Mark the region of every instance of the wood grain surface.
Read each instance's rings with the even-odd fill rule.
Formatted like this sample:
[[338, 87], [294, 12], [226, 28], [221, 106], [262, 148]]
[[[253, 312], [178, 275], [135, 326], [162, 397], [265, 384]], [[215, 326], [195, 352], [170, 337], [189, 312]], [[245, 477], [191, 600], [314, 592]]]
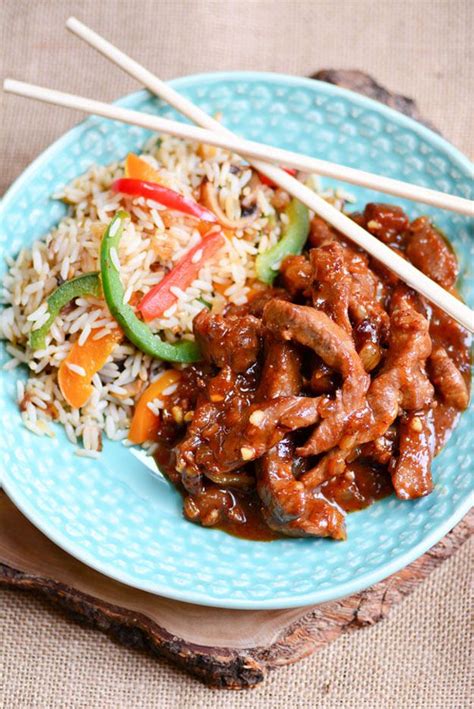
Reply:
[[270, 611], [239, 611], [196, 606], [163, 598], [125, 586], [92, 570], [63, 551], [43, 535], [17, 510], [4, 493], [0, 493], [0, 585], [38, 593], [65, 609], [78, 621], [93, 626], [122, 643], [166, 658], [211, 686], [237, 689], [251, 687], [262, 681], [269, 670], [295, 662], [343, 634], [378, 622], [440, 564], [454, 553], [474, 532], [474, 512], [472, 512], [436, 546], [412, 564], [396, 574], [364, 591], [347, 598], [313, 607]]
[[[270, 670], [295, 662], [342, 635], [375, 623], [383, 619], [393, 607], [416, 588], [433, 570], [454, 553], [474, 532], [474, 511], [432, 549], [406, 568], [364, 591], [341, 600], [306, 608], [266, 611], [242, 611], [201, 607], [164, 598], [128, 587], [99, 574], [64, 552], [41, 533], [17, 510], [4, 493], [0, 492], [0, 585], [37, 593], [63, 608], [78, 621], [95, 627], [121, 643], [163, 657], [213, 687], [239, 689], [252, 687], [261, 682]], [[361, 72], [328, 70], [318, 72], [312, 77], [341, 85], [377, 99], [423, 122], [414, 101], [392, 93]]]

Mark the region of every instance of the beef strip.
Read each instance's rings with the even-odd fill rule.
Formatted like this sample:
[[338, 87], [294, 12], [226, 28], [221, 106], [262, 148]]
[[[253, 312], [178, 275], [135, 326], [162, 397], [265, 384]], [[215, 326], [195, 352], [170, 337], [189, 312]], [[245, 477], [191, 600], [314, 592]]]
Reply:
[[263, 503], [263, 513], [268, 525], [275, 530], [283, 531], [284, 526], [289, 522], [299, 518], [304, 514], [306, 506], [306, 492], [303, 484], [297, 481], [293, 472], [294, 446], [289, 438], [285, 437], [265, 454], [258, 463], [257, 470], [257, 491]]
[[404, 246], [405, 240], [405, 233], [409, 226], [409, 220], [407, 216], [401, 208], [395, 205], [380, 203], [368, 203], [365, 208], [363, 215], [363, 225], [368, 231], [393, 248], [399, 248]]
[[198, 458], [202, 437], [202, 432], [208, 430], [216, 420], [217, 412], [217, 405], [210, 402], [204, 396], [200, 396], [198, 400], [192, 421], [188, 428], [185, 436], [182, 442], [177, 446], [176, 455], [176, 468], [181, 476], [181, 480], [186, 490], [193, 495], [199, 494], [204, 490], [202, 468], [205, 469], [206, 461], [205, 456], [208, 451], [204, 451]]
[[379, 364], [382, 354], [381, 348], [387, 337], [389, 319], [384, 307], [384, 300], [387, 294], [382, 282], [368, 266], [368, 258], [362, 253], [348, 246], [335, 231], [321, 225], [316, 221], [317, 228], [321, 233], [321, 238], [314, 241], [319, 247], [311, 250], [309, 262], [306, 256], [288, 256], [282, 264], [281, 273], [282, 283], [293, 297], [312, 297], [315, 307], [325, 312], [342, 328], [353, 335], [357, 349], [367, 371], [371, 371]]
[[440, 233], [432, 224], [428, 217], [418, 217], [410, 226], [408, 233], [408, 242], [406, 254], [410, 261], [425, 274], [447, 289], [453, 289], [458, 273], [457, 257], [449, 247]]
[[280, 278], [283, 285], [288, 292], [293, 298], [301, 295], [309, 295], [312, 281], [312, 268], [306, 256], [302, 255], [290, 255], [285, 258], [282, 263], [280, 269]]
[[226, 472], [234, 469], [251, 460], [257, 459], [284, 437], [289, 432], [314, 425], [319, 420], [319, 400], [315, 398], [298, 396], [287, 396], [252, 404], [245, 412], [241, 412], [239, 422], [227, 430], [226, 435], [219, 441], [215, 436], [208, 442], [214, 453], [214, 459], [212, 466], [216, 469]]
[[349, 303], [351, 295], [351, 277], [348, 270], [344, 253], [344, 247], [335, 240], [310, 251], [310, 262], [312, 270], [312, 298], [314, 307], [324, 312], [340, 327], [351, 335], [352, 327], [349, 318]]
[[429, 324], [425, 317], [405, 301], [401, 302], [393, 311], [390, 320], [391, 326], [388, 350], [383, 368], [380, 373], [372, 382], [367, 395], [367, 407], [358, 438], [358, 443], [365, 443], [376, 439], [383, 435], [396, 418], [400, 408], [407, 410], [417, 410], [429, 405], [433, 398], [433, 388], [428, 379], [425, 369], [426, 361], [431, 352], [431, 339], [429, 335]]
[[322, 456], [315, 466], [303, 474], [301, 481], [307, 489], [314, 490], [324, 482], [345, 472], [347, 461], [355, 446], [355, 439], [349, 439], [345, 448], [337, 446]]
[[393, 459], [390, 468], [393, 483], [397, 496], [401, 499], [414, 499], [429, 494], [433, 488], [431, 473], [431, 463], [433, 458], [435, 446], [435, 439], [432, 408], [424, 412], [407, 412], [401, 418], [399, 424], [399, 453], [397, 458]]
[[393, 300], [396, 304], [391, 313], [390, 324], [391, 328], [388, 352], [384, 370], [396, 369], [398, 378], [401, 397], [400, 404], [403, 409], [410, 410], [421, 409], [430, 404], [433, 398], [434, 391], [426, 373], [426, 362], [431, 353], [432, 343], [429, 331], [429, 323], [426, 317], [416, 309], [412, 294], [404, 287], [398, 289], [394, 295]]
[[208, 471], [219, 473], [220, 469], [213, 467], [214, 454], [209, 445], [204, 445], [204, 440], [220, 439], [226, 432], [225, 426], [232, 426], [234, 422], [239, 420], [241, 412], [248, 407], [253, 397], [256, 386], [256, 366], [252, 367], [244, 373], [235, 373], [227, 364], [215, 376], [208, 379], [207, 385], [198, 395], [193, 417], [185, 436], [176, 449], [177, 468], [181, 474], [183, 485], [192, 495], [203, 491], [203, 475]]
[[[358, 392], [368, 383], [369, 378], [365, 373], [350, 337], [324, 313], [310, 307], [297, 305], [279, 300], [272, 300], [266, 306], [263, 313], [263, 324], [277, 337], [286, 341], [291, 340], [299, 343], [314, 350], [328, 366], [339, 371], [348, 382], [347, 391], [348, 395]], [[355, 381], [358, 374], [362, 384]]]
[[221, 524], [225, 521], [229, 520], [240, 525], [246, 521], [245, 513], [235, 496], [231, 491], [212, 486], [208, 486], [199, 493], [194, 496], [185, 496], [183, 510], [186, 518], [194, 522], [198, 522], [204, 526], [215, 526]]
[[329, 367], [341, 373], [343, 381], [341, 389], [337, 393], [335, 400], [326, 402], [327, 406], [321, 406], [320, 410], [323, 420], [310, 437], [307, 443], [298, 449], [298, 454], [304, 456], [318, 454], [335, 446], [339, 440], [350, 415], [361, 407], [369, 386], [370, 380], [356, 351], [351, 337], [324, 313], [306, 306], [300, 306], [276, 300], [269, 303], [264, 310], [263, 321], [267, 328], [275, 335], [285, 340], [293, 340], [314, 350]]
[[346, 247], [344, 254], [351, 280], [351, 291], [349, 303], [349, 313], [353, 327], [352, 333], [357, 351], [367, 372], [371, 371], [376, 368], [381, 361], [389, 330], [389, 317], [384, 307], [387, 294], [383, 281], [369, 268], [368, 259], [365, 255]]
[[393, 325], [391, 337], [391, 344], [385, 365], [380, 375], [373, 380], [367, 395], [367, 404], [364, 411], [354, 418], [358, 425], [357, 443], [365, 443], [376, 439], [384, 434], [397, 417], [400, 407], [406, 409], [417, 409], [431, 402], [433, 390], [422, 368], [427, 357], [426, 350], [421, 348], [431, 343], [420, 317], [414, 317], [422, 331], [415, 329], [408, 334], [405, 329], [408, 320], [414, 326], [411, 314], [397, 312], [392, 318]]
[[[319, 418], [318, 406], [320, 401], [314, 398], [297, 396], [280, 397], [249, 405], [249, 400], [237, 393], [221, 402], [212, 402], [205, 399], [199, 401], [186, 437], [178, 447], [177, 464], [182, 475], [183, 483], [191, 493], [199, 492], [202, 475], [226, 473], [239, 469], [251, 460], [258, 458], [278, 442], [290, 431], [314, 425]], [[234, 388], [238, 390], [238, 383]]]
[[305, 512], [296, 519], [285, 522], [274, 523], [274, 518], [265, 517], [268, 525], [273, 529], [286, 536], [303, 537], [307, 536], [328, 537], [338, 540], [344, 540], [346, 536], [343, 513], [335, 506], [322, 497], [313, 497]]
[[277, 339], [267, 334], [265, 341], [265, 357], [259, 385], [256, 396], [257, 402], [280, 397], [296, 396], [300, 393], [302, 384], [301, 365], [301, 357], [295, 345]]
[[348, 421], [343, 435], [337, 442], [337, 447], [321, 459], [317, 464], [302, 477], [304, 484], [314, 488], [330, 477], [344, 472], [345, 467], [344, 463], [358, 445], [374, 441], [384, 435], [398, 416], [400, 408], [407, 410], [418, 410], [431, 404], [433, 397], [433, 388], [426, 375], [425, 364], [431, 350], [431, 339], [429, 335], [429, 322], [407, 300], [400, 297], [391, 315], [391, 328], [388, 351], [384, 365], [380, 373], [372, 382], [364, 402]]
[[369, 269], [367, 256], [335, 240], [310, 251], [310, 262], [312, 269], [312, 284], [313, 304], [318, 310], [322, 310], [343, 329], [353, 336], [357, 350], [367, 371], [372, 371], [379, 363], [382, 357], [382, 346], [387, 338], [389, 319], [384, 307], [385, 290], [381, 280]]
[[449, 356], [444, 347], [438, 345], [434, 348], [428, 361], [428, 369], [432, 383], [439, 392], [447, 405], [452, 406], [459, 411], [466, 410], [469, 400], [469, 392], [465, 381], [461, 373]]
[[244, 372], [256, 361], [261, 345], [261, 321], [252, 315], [238, 315], [228, 314], [226, 317], [210, 313], [207, 309], [203, 309], [194, 319], [193, 328], [195, 336], [205, 359], [219, 367], [229, 365], [234, 372]]
[[[286, 436], [261, 457], [257, 469], [257, 491], [263, 503], [263, 512], [268, 525], [274, 530], [289, 536], [331, 536], [337, 539], [345, 538], [345, 533], [343, 516], [339, 510], [323, 499], [318, 499], [297, 480], [294, 473], [295, 447], [290, 437]], [[298, 393], [301, 385], [300, 358], [294, 345], [269, 337], [259, 390], [260, 396], [271, 397], [287, 396]]]
[[395, 441], [396, 437], [396, 431], [395, 427], [391, 427], [381, 436], [358, 447], [357, 452], [357, 457], [364, 459], [370, 459], [381, 465], [388, 465], [390, 462], [394, 452]]
[[313, 369], [309, 383], [309, 386], [312, 392], [317, 395], [333, 393], [335, 390], [338, 376], [336, 372], [325, 364], [320, 358], [315, 358], [317, 360], [313, 367]]
[[263, 310], [267, 302], [273, 299], [290, 300], [290, 297], [288, 292], [282, 288], [271, 288], [265, 287], [264, 289], [256, 292], [249, 300], [248, 304], [241, 306], [234, 306], [234, 308], [239, 308], [244, 312], [248, 311], [252, 315], [261, 319], [263, 312]]
[[314, 216], [310, 224], [310, 232], [308, 240], [311, 247], [318, 247], [339, 239], [340, 234], [319, 216]]

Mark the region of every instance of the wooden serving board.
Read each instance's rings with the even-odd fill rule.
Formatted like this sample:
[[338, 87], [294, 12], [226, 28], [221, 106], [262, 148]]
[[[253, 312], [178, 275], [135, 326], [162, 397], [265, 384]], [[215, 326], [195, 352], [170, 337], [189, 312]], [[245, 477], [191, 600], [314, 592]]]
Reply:
[[[390, 609], [412, 591], [438, 566], [464, 543], [474, 531], [474, 511], [470, 514], [437, 545], [408, 567], [364, 591], [341, 600], [312, 607], [269, 611], [237, 611], [197, 606], [163, 598], [125, 586], [94, 571], [64, 552], [41, 533], [17, 510], [4, 493], [0, 492], [0, 585], [41, 594], [52, 602], [62, 607], [78, 621], [97, 628], [123, 644], [163, 657], [213, 687], [238, 689], [252, 687], [262, 681], [269, 670], [298, 661], [343, 634], [376, 623], [387, 615]], [[312, 77], [362, 92], [422, 121], [414, 102], [402, 96], [392, 94], [362, 72], [323, 70]]]
[[65, 609], [78, 621], [97, 628], [124, 644], [166, 658], [211, 686], [236, 689], [252, 687], [263, 680], [268, 671], [298, 661], [343, 634], [378, 622], [440, 564], [460, 547], [474, 531], [474, 511], [429, 552], [398, 573], [362, 592], [341, 600], [312, 607], [269, 611], [238, 611], [197, 606], [167, 599], [134, 589], [114, 581], [91, 569], [67, 554], [42, 534], [17, 510], [4, 493], [0, 493], [0, 585], [38, 593]]

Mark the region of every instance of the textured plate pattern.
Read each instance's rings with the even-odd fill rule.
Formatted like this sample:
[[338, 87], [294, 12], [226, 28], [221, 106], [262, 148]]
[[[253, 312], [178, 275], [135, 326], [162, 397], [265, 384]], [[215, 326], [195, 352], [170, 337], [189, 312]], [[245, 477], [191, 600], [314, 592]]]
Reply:
[[[22, 511], [57, 544], [97, 569], [128, 584], [171, 597], [197, 603], [242, 608], [268, 608], [317, 603], [353, 593], [403, 567], [441, 538], [468, 510], [473, 493], [473, 407], [465, 413], [447, 449], [437, 459], [434, 466], [435, 490], [427, 499], [409, 503], [390, 498], [348, 518], [348, 542], [342, 543], [320, 540], [281, 540], [270, 543], [255, 543], [233, 538], [219, 531], [192, 526], [182, 518], [180, 496], [161, 478], [153, 476], [139, 460], [120, 444], [107, 443], [100, 461], [78, 458], [58, 427], [55, 438], [38, 438], [22, 427], [14, 399], [15, 377], [24, 375], [21, 371], [3, 373], [0, 382], [2, 435], [0, 445], [4, 487]], [[211, 113], [221, 111], [227, 125], [245, 136], [468, 197], [472, 186], [470, 163], [445, 141], [412, 121], [363, 97], [322, 83], [275, 75], [238, 73], [192, 77], [176, 80], [173, 85]], [[146, 131], [93, 117], [69, 132], [42, 155], [14, 185], [3, 200], [0, 241], [4, 250], [13, 254], [52, 227], [64, 213], [64, 207], [49, 198], [56, 189], [97, 162], [104, 164], [124, 157], [128, 151], [138, 149], [149, 135]], [[405, 203], [410, 215], [431, 214], [454, 242], [462, 264], [462, 292], [469, 302], [474, 303], [473, 240], [467, 218]], [[176, 114], [143, 91], [123, 99], [121, 105], [177, 118]], [[370, 191], [351, 188], [360, 203], [382, 196]]]

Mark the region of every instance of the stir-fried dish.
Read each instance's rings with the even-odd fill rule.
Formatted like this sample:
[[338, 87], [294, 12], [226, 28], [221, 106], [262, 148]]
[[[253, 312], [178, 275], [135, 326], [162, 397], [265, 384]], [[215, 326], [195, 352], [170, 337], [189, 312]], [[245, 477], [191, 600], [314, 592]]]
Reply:
[[[410, 289], [394, 275], [239, 159], [225, 152], [168, 138], [155, 142], [146, 156], [129, 155], [125, 163], [93, 169], [66, 189], [62, 196], [72, 211], [53, 231], [11, 260], [5, 282], [6, 306], [0, 318], [0, 329], [12, 358], [7, 367], [26, 364], [31, 372], [25, 385], [18, 380], [18, 401], [23, 423], [37, 435], [55, 435], [48, 422], [59, 420], [78, 454], [97, 458], [102, 448], [102, 436], [145, 447], [184, 497], [184, 514], [190, 521], [261, 541], [282, 535], [345, 538], [345, 515], [393, 492], [404, 501], [430, 494], [433, 488], [431, 465], [469, 401], [469, 337], [461, 327]], [[426, 216], [411, 221], [400, 207], [372, 203], [352, 218], [453, 294], [459, 267], [449, 243]]]
[[[251, 538], [270, 538], [275, 535], [345, 538], [345, 512], [360, 509], [393, 491], [404, 501], [428, 495], [433, 489], [431, 462], [449, 436], [469, 398], [469, 341], [464, 329], [433, 307], [315, 216], [304, 255], [287, 256], [275, 287], [257, 291], [246, 306], [230, 306], [217, 316], [204, 309], [194, 318], [194, 332], [205, 362], [184, 371], [177, 390], [167, 398], [157, 435], [160, 446], [157, 459], [171, 480], [183, 491], [185, 517], [206, 526], [217, 526]], [[403, 211], [395, 206], [371, 204], [354, 218], [448, 290], [454, 290], [457, 273], [456, 257], [440, 234], [424, 216], [410, 223]]]

